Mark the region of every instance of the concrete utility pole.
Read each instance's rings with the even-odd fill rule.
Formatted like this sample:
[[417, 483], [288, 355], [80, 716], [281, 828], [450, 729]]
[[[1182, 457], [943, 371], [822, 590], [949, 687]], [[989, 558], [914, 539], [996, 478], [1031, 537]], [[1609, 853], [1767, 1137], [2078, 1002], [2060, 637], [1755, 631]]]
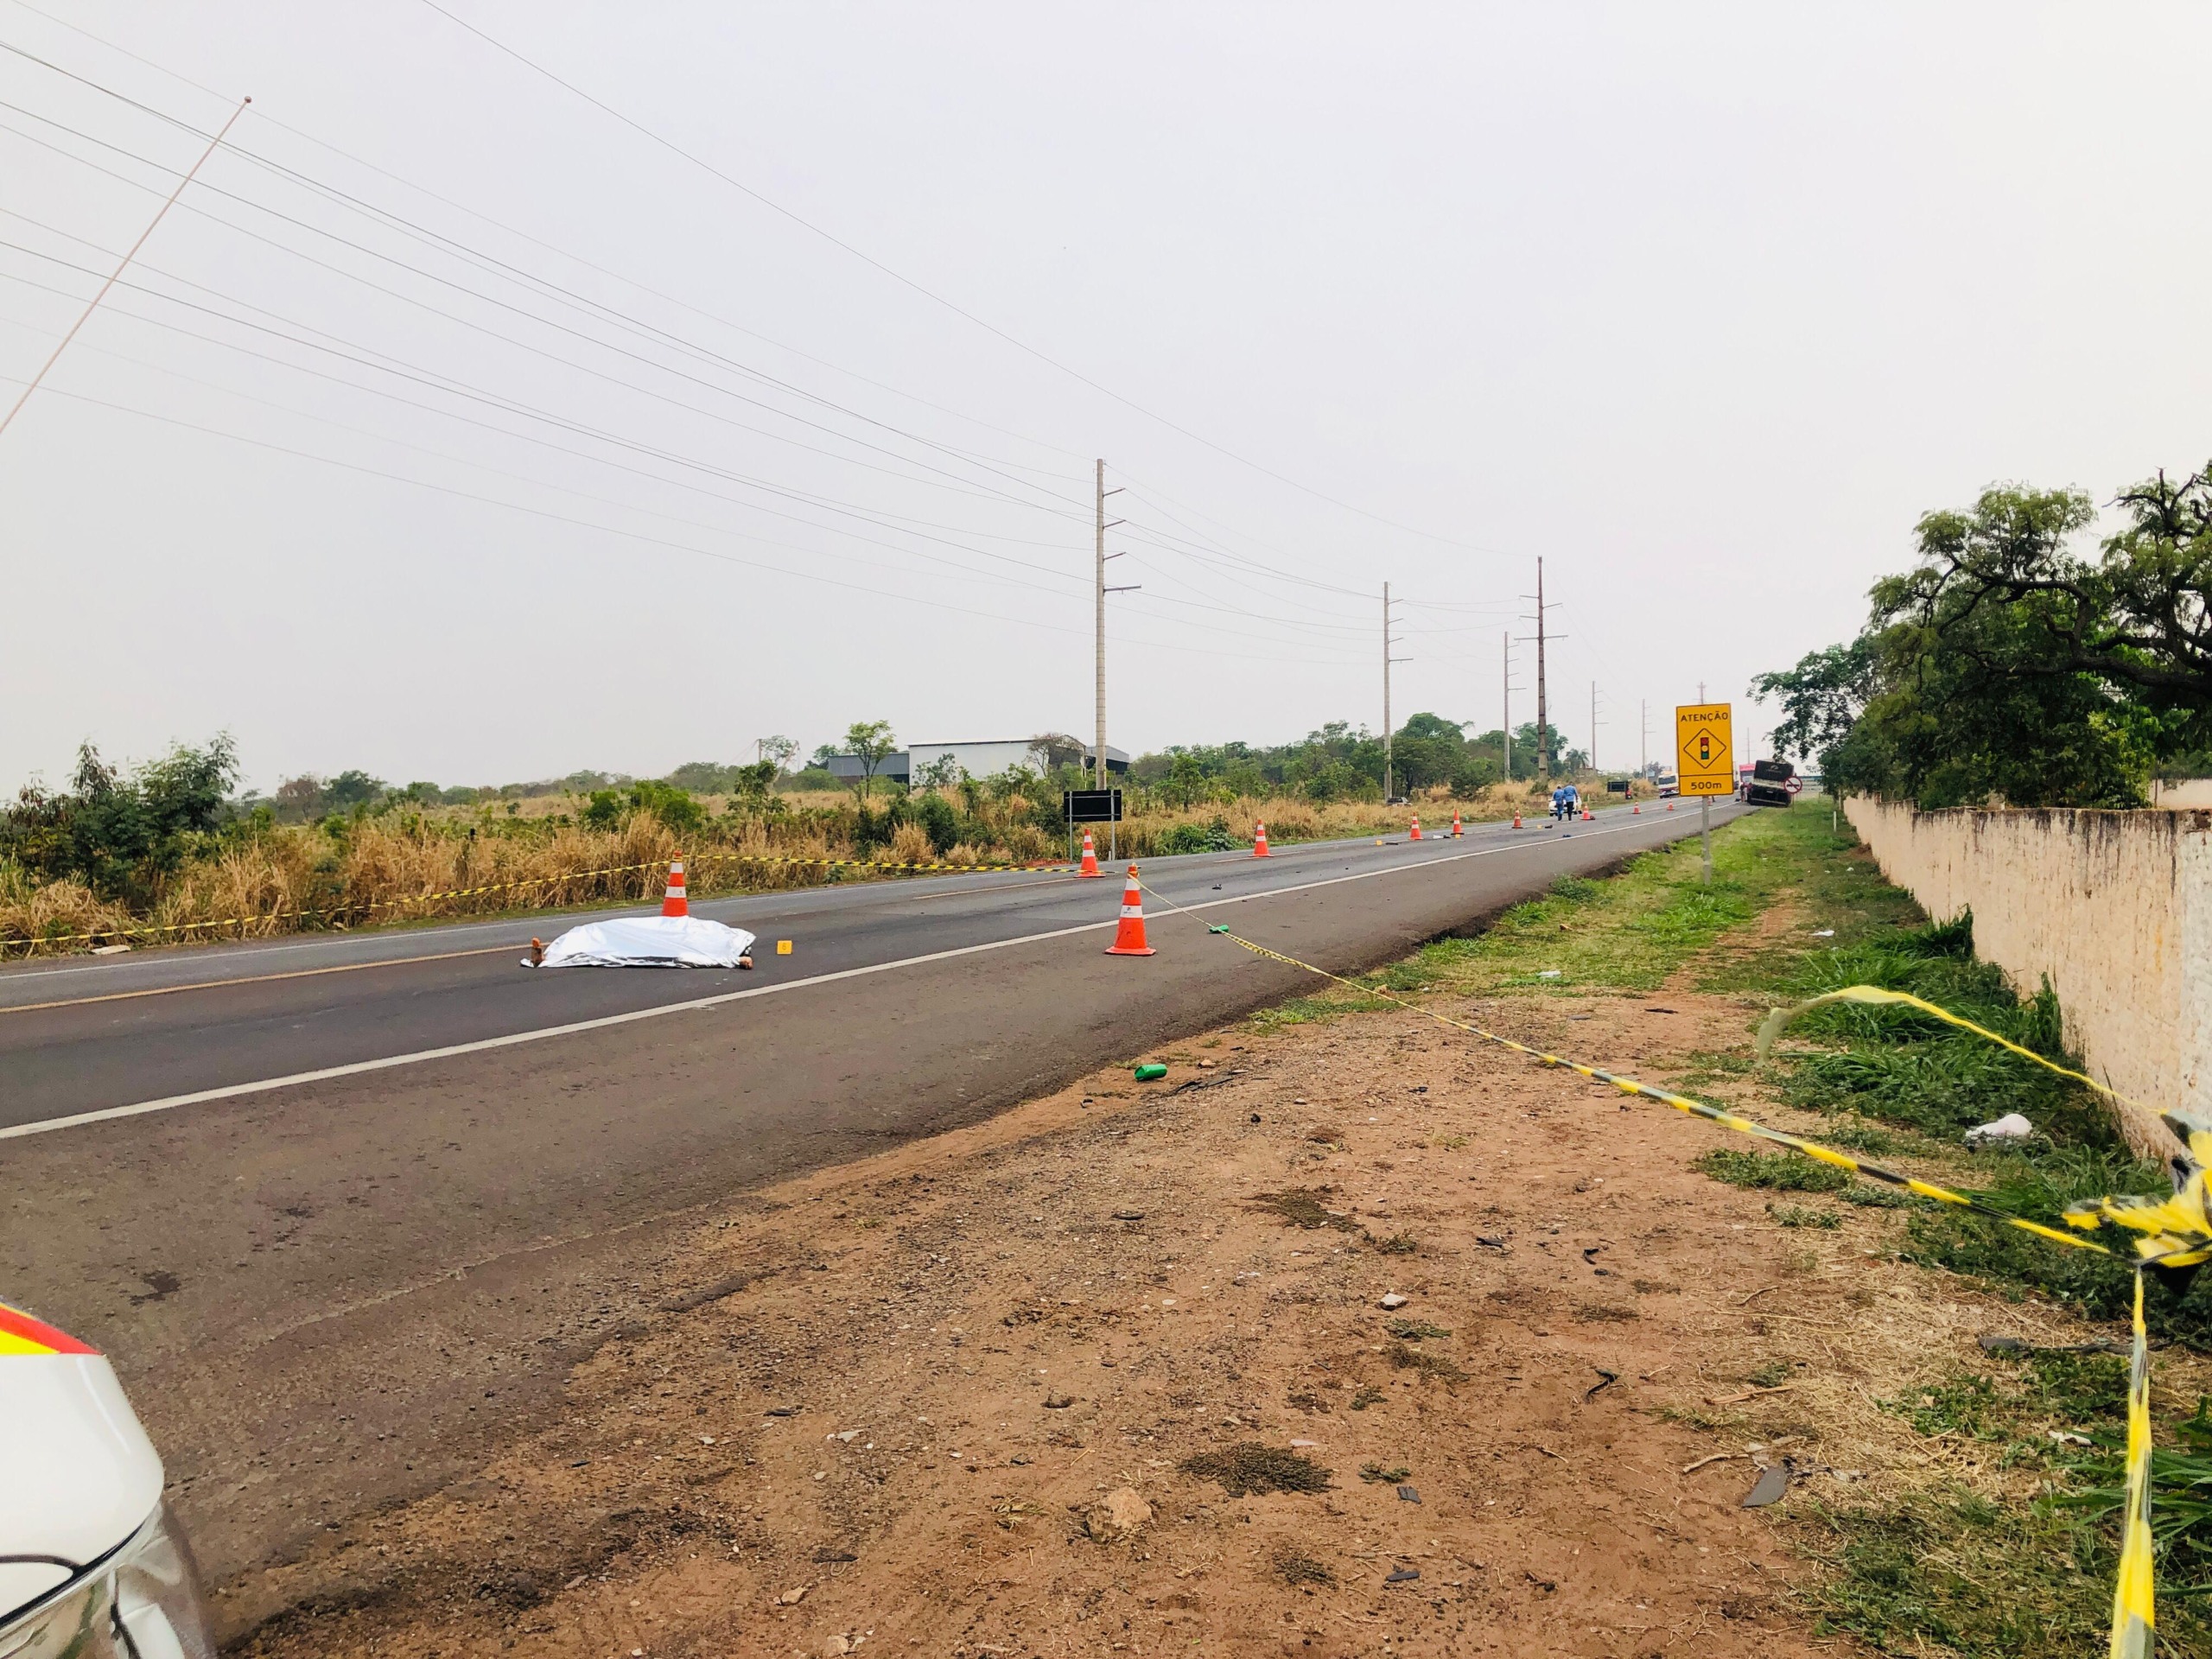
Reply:
[[1593, 680], [1591, 683], [1591, 734], [1588, 763], [1590, 769], [1593, 772], [1599, 771], [1596, 741], [1599, 721], [1598, 709], [1598, 683]]
[[1540, 556], [1537, 561], [1536, 621], [1537, 625], [1537, 709], [1539, 764], [1541, 774], [1548, 779], [1550, 761], [1548, 716], [1548, 691], [1546, 662], [1546, 607], [1543, 596], [1543, 561]]
[[1537, 726], [1538, 764], [1540, 777], [1548, 780], [1550, 776], [1550, 743], [1548, 719], [1546, 646], [1548, 634], [1546, 612], [1556, 605], [1548, 605], [1543, 597], [1543, 560], [1537, 558], [1537, 590], [1533, 596], [1536, 607], [1534, 619], [1538, 628], [1533, 639], [1537, 648]]
[[1382, 589], [1382, 711], [1384, 760], [1383, 791], [1386, 804], [1393, 797], [1393, 735], [1390, 686], [1390, 669], [1393, 663], [1410, 660], [1393, 657], [1390, 632], [1392, 601], [1389, 595], [1389, 585], [1386, 581]]
[[1647, 776], [1649, 772], [1648, 750], [1649, 738], [1648, 698], [1640, 700], [1640, 728], [1639, 776]]
[[1501, 713], [1504, 782], [1510, 787], [1511, 728], [1510, 713], [1511, 663], [1510, 658], [1511, 637], [1509, 629], [1504, 631], [1503, 638], [1503, 664]]
[[1103, 485], [1103, 458], [1096, 462], [1096, 582], [1095, 776], [1096, 788], [1108, 788], [1106, 688], [1106, 596], [1109, 592], [1131, 590], [1125, 588], [1109, 588], [1106, 582], [1105, 531], [1114, 526], [1104, 519], [1104, 500], [1109, 494], [1121, 493], [1120, 487], [1109, 492]]

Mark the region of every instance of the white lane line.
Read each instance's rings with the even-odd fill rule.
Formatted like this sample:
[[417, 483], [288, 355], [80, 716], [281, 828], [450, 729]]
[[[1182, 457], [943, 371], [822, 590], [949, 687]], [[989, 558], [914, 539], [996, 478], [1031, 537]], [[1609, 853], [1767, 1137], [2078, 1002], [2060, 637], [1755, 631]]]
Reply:
[[[398, 1055], [389, 1056], [0, 1128], [2, 1141], [304, 1084], [496, 1050], [616, 1027], [676, 1014], [709, 1009], [752, 999], [1114, 927], [1118, 924], [1111, 918], [1092, 922], [626, 1012]], [[1541, 843], [1532, 841], [1465, 851], [1440, 857], [1309, 881], [1179, 907], [1195, 912], [1418, 870]], [[1579, 832], [1592, 837], [1649, 827], [1634, 823]]]

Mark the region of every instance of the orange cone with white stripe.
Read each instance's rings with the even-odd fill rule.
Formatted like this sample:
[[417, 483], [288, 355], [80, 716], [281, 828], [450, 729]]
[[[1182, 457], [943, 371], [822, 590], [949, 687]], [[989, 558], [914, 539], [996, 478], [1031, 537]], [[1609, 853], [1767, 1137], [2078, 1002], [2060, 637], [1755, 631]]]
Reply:
[[669, 882], [661, 912], [664, 918], [683, 918], [689, 916], [683, 861], [679, 859], [671, 862]]
[[1586, 806], [1581, 814], [1582, 822], [1592, 822], [1592, 813]]
[[1128, 881], [1122, 906], [1116, 940], [1104, 954], [1125, 956], [1149, 956], [1156, 953], [1147, 942], [1137, 865], [1134, 861], [1128, 867]]
[[1409, 839], [1414, 841], [1420, 841], [1422, 837], [1419, 819], [1417, 815], [1412, 818]]
[[1463, 830], [1460, 812], [1455, 808], [1451, 832], [1452, 838], [1463, 838]]
[[1640, 815], [1640, 804], [1632, 805], [1632, 815]]
[[1521, 813], [1516, 810], [1513, 821], [1513, 828], [1517, 830], [1522, 828], [1522, 820]]
[[1255, 836], [1253, 856], [1257, 857], [1271, 856], [1264, 822], [1258, 822], [1255, 826]]
[[1092, 832], [1086, 828], [1083, 835], [1080, 867], [1077, 874], [1079, 878], [1103, 878], [1103, 872], [1098, 864]]

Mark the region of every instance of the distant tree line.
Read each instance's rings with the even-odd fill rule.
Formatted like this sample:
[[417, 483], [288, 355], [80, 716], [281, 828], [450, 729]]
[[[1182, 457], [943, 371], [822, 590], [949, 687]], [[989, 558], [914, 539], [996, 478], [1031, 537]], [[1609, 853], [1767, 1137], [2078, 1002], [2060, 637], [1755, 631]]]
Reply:
[[2120, 526], [2092, 550], [2080, 545], [2097, 514], [2083, 492], [2008, 486], [1986, 489], [1970, 509], [1928, 512], [1916, 526], [1916, 566], [1874, 584], [1869, 618], [1856, 637], [1753, 679], [1750, 694], [1779, 700], [1784, 720], [1773, 736], [1778, 753], [1816, 759], [1832, 789], [1873, 793], [1932, 807], [1997, 802], [2022, 806], [2133, 807], [2143, 804], [2154, 776], [2204, 774], [2212, 764], [2212, 467], [2175, 481], [2162, 472], [2114, 497]]

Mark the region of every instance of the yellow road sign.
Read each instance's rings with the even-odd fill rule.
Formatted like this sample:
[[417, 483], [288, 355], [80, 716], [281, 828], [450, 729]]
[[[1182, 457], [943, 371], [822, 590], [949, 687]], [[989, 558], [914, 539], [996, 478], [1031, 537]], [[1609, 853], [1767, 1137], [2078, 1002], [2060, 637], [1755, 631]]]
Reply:
[[1732, 748], [1731, 705], [1726, 702], [1678, 706], [1676, 766], [1682, 796], [1727, 796], [1736, 791], [1735, 762]]

